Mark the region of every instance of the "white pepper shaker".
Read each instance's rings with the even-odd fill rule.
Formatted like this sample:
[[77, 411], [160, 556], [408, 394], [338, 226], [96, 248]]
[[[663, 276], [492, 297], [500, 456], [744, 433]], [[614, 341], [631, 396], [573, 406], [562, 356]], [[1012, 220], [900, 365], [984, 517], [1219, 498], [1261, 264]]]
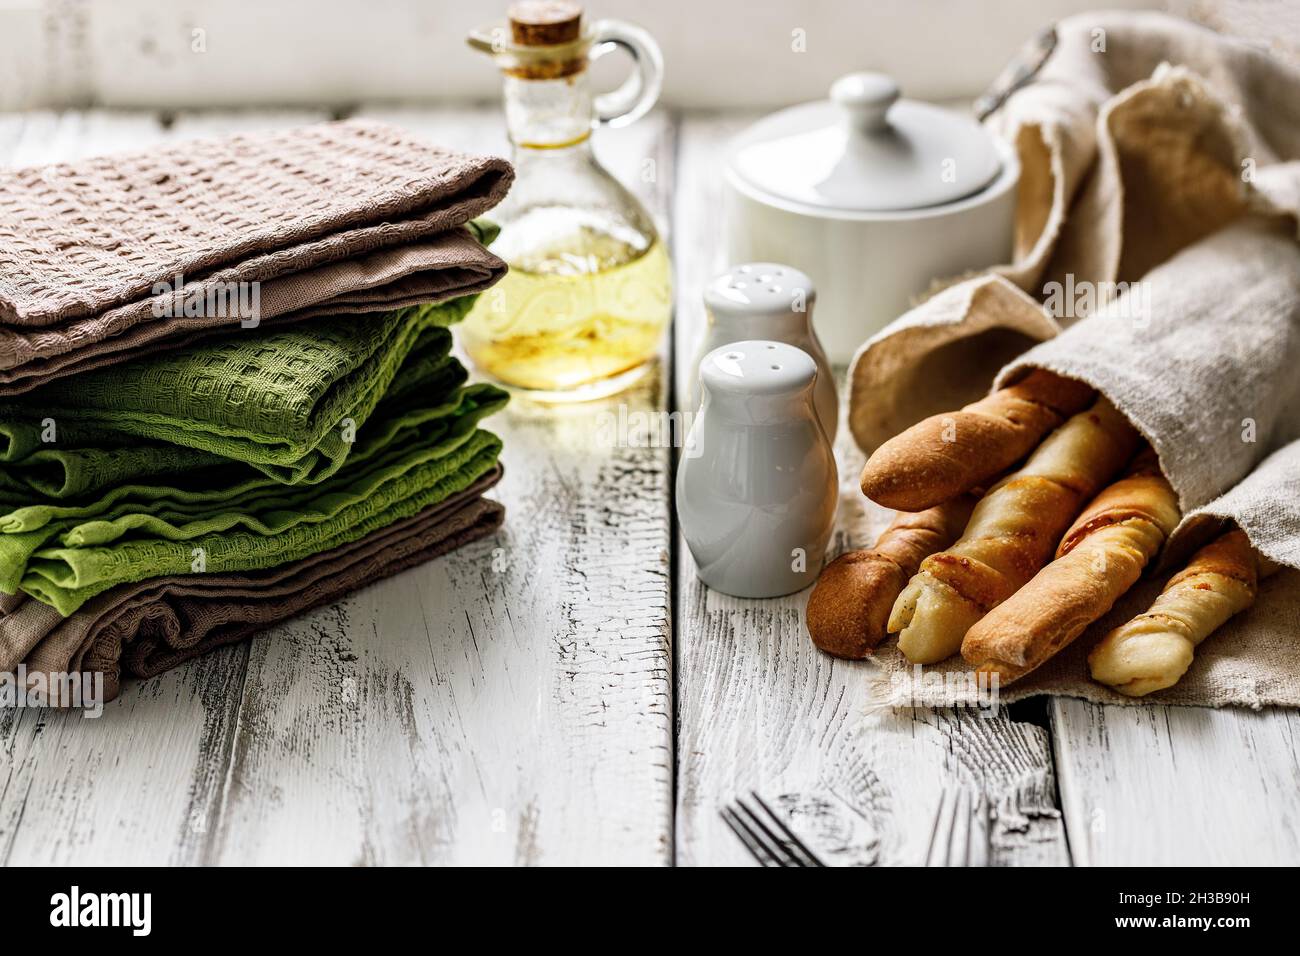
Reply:
[[830, 440], [834, 442], [838, 421], [838, 402], [834, 377], [826, 355], [813, 329], [812, 316], [816, 293], [812, 280], [804, 273], [792, 267], [776, 263], [757, 262], [738, 265], [713, 279], [703, 293], [708, 325], [696, 357], [696, 378], [692, 381], [691, 410], [699, 407], [698, 365], [709, 352], [731, 342], [747, 340], [765, 340], [785, 343], [801, 349], [810, 355], [819, 367], [814, 397], [817, 413]]
[[699, 368], [702, 403], [693, 422], [677, 476], [677, 511], [683, 534], [695, 559], [700, 579], [713, 589], [738, 597], [776, 597], [803, 589], [816, 581], [833, 527], [837, 501], [837, 470], [830, 442], [816, 414], [813, 395], [819, 374], [816, 362], [803, 350], [781, 342], [753, 340], [730, 343], [707, 354]]

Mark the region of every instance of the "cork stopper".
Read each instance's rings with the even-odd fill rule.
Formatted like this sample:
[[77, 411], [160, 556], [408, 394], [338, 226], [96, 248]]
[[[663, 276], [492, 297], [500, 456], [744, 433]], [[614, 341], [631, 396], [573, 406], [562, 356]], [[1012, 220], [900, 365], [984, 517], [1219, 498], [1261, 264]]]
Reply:
[[507, 9], [513, 42], [521, 46], [552, 46], [572, 42], [580, 36], [581, 28], [582, 6], [571, 0], [521, 0]]

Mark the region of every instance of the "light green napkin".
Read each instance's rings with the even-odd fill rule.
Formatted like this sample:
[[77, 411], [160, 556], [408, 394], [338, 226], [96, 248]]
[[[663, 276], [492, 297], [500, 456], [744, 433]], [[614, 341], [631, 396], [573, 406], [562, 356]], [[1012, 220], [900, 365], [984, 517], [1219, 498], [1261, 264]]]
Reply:
[[[94, 499], [75, 502], [28, 504], [0, 513], [0, 591], [14, 579], [10, 568], [54, 535], [78, 534], [92, 520], [106, 521], [106, 516], [131, 517], [141, 513], [157, 516], [164, 513], [202, 516], [215, 510], [232, 508], [256, 494], [284, 494], [295, 489], [239, 464], [228, 462], [217, 469], [177, 475], [165, 483], [118, 485]], [[504, 405], [503, 392], [492, 386], [480, 384], [453, 389], [441, 399], [428, 399], [409, 405], [401, 400], [384, 402], [357, 438], [357, 447], [349, 459], [348, 469], [363, 467], [368, 461], [402, 455], [402, 447], [413, 441], [429, 441], [439, 428], [447, 429], [460, 419], [475, 423]]]
[[129, 503], [109, 502], [93, 519], [52, 520], [32, 531], [0, 536], [0, 567], [7, 573], [30, 550], [21, 589], [68, 615], [92, 596], [116, 584], [170, 574], [193, 573], [201, 551], [204, 571], [235, 571], [271, 567], [349, 542], [455, 494], [495, 466], [500, 447], [499, 438], [475, 427], [480, 419], [505, 404], [507, 394], [491, 386], [478, 384], [463, 390], [459, 414], [429, 417], [418, 410], [408, 410], [386, 424], [387, 440], [376, 438], [372, 448], [324, 481], [312, 487], [277, 485], [267, 480], [245, 487], [220, 504], [180, 499], [154, 502], [147, 512]]

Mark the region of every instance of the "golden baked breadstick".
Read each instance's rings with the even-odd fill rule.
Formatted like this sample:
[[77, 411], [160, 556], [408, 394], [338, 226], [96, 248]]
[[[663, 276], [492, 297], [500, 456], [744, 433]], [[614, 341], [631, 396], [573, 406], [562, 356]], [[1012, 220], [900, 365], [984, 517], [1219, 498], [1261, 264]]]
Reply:
[[1258, 561], [1246, 535], [1240, 530], [1229, 531], [1195, 553], [1183, 570], [1172, 576], [1149, 610], [1108, 633], [1089, 654], [1088, 662], [1093, 679], [1129, 696], [1140, 696], [1175, 685], [1193, 661], [1195, 647], [1234, 614], [1252, 605], [1257, 591]]
[[861, 489], [867, 497], [884, 506], [905, 511], [919, 512], [989, 482], [1032, 451], [1047, 433], [1061, 425], [1064, 420], [1088, 407], [1096, 397], [1091, 386], [1037, 369], [1015, 385], [1000, 390], [960, 410], [927, 418], [878, 447], [868, 460], [861, 476]]
[[925, 558], [949, 545], [962, 533], [977, 499], [970, 495], [964, 495], [920, 513], [900, 512], [871, 549], [843, 553], [824, 568], [807, 603], [806, 616], [808, 631], [816, 647], [835, 656], [853, 659], [867, 657], [886, 635], [885, 624], [897, 596]]
[[1072, 642], [1134, 584], [1181, 519], [1177, 496], [1161, 472], [1155, 454], [1148, 446], [1132, 461], [1124, 477], [1104, 489], [1075, 521], [1058, 546], [1056, 558], [1002, 604], [997, 606], [967, 632], [961, 646], [962, 656], [982, 673], [997, 673], [1003, 685], [1031, 671]]
[[1008, 599], [1049, 560], [1060, 537], [1084, 504], [1131, 456], [1138, 441], [1135, 430], [1107, 400], [1101, 397], [1087, 411], [1074, 415], [1043, 442], [1022, 468], [994, 486], [977, 505], [961, 538], [952, 546], [923, 560], [920, 570], [899, 595], [889, 618], [888, 631], [899, 633], [899, 648], [914, 663], [934, 663], [957, 652], [968, 629], [997, 605]]

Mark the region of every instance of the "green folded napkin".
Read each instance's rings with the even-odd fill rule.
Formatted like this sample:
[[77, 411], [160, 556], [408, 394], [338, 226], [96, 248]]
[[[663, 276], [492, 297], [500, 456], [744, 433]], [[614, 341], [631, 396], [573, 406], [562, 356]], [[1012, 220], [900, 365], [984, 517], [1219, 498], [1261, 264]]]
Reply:
[[[128, 484], [183, 475], [194, 481], [197, 476], [211, 475], [207, 483], [225, 484], [243, 479], [251, 468], [239, 464], [239, 478], [227, 477], [232, 460], [217, 454], [95, 429], [89, 433], [74, 420], [58, 429], [59, 444], [24, 453], [27, 437], [36, 428], [25, 423], [0, 423], [0, 463], [5, 463], [10, 455], [19, 461], [0, 468], [0, 522], [4, 511], [40, 500], [70, 500]], [[423, 355], [419, 360], [408, 358], [386, 396], [399, 396], [418, 389], [422, 394], [437, 395], [452, 390], [468, 378], [464, 367], [448, 354], [435, 359]], [[62, 447], [98, 440], [100, 447]], [[129, 442], [128, 447], [111, 447], [114, 442]]]
[[[354, 500], [335, 495], [300, 515], [301, 520], [291, 525], [275, 519], [249, 527], [265, 529], [261, 535], [248, 531], [215, 532], [182, 542], [159, 540], [129, 540], [108, 548], [51, 548], [39, 552], [24, 580], [22, 589], [31, 596], [55, 607], [64, 617], [73, 613], [89, 599], [118, 584], [167, 575], [195, 573], [195, 560], [201, 550], [205, 562], [204, 571], [234, 572], [274, 567], [347, 544], [417, 513], [464, 489], [497, 466], [501, 440], [483, 429], [472, 432], [468, 441], [450, 455], [424, 464], [388, 483], [382, 493]], [[274, 519], [288, 518], [286, 512], [278, 512]]]
[[[69, 615], [91, 597], [118, 584], [175, 574], [247, 571], [275, 567], [354, 541], [453, 496], [496, 467], [501, 441], [477, 424], [505, 404], [508, 394], [490, 385], [465, 385], [467, 372], [451, 354], [450, 326], [470, 311], [475, 297], [363, 316], [330, 317], [272, 330], [248, 330], [78, 376], [72, 389], [63, 381], [0, 404], [0, 592], [21, 590]], [[483, 223], [479, 237], [489, 242], [495, 228]]]
[[[192, 454], [178, 455], [171, 473], [218, 463], [221, 458], [244, 462], [285, 484], [321, 482], [341, 467], [352, 447], [351, 439], [389, 391], [406, 391], [461, 371], [449, 354], [452, 337], [445, 327], [466, 315], [476, 297], [468, 296], [431, 306], [418, 306], [387, 313], [318, 319], [279, 330], [246, 330], [171, 352], [77, 376], [75, 390], [62, 381], [34, 391], [0, 409], [0, 460], [18, 466], [15, 475], [28, 474], [32, 490], [84, 492], [136, 478], [165, 460], [165, 451], [155, 446], [138, 447], [140, 438], [188, 449]], [[57, 441], [44, 441], [52, 424]]]
[[326, 480], [312, 487], [278, 485], [264, 480], [239, 488], [220, 504], [187, 498], [155, 499], [146, 511], [137, 502], [109, 501], [89, 520], [81, 516], [47, 521], [34, 530], [0, 536], [0, 567], [9, 578], [13, 566], [24, 563], [21, 589], [68, 615], [92, 596], [116, 584], [170, 574], [192, 573], [201, 554], [204, 571], [235, 571], [272, 567], [351, 541], [438, 502], [465, 487], [495, 466], [501, 443], [497, 437], [476, 427], [478, 420], [503, 406], [508, 395], [490, 385], [476, 385], [463, 390], [458, 414], [429, 417], [420, 409], [409, 409], [385, 423], [386, 439], [376, 436], [370, 448]]
[[[73, 534], [89, 520], [109, 521], [108, 515], [132, 517], [141, 512], [155, 516], [165, 513], [202, 516], [217, 509], [229, 509], [258, 494], [281, 494], [295, 489], [241, 464], [227, 462], [218, 468], [179, 474], [162, 483], [118, 485], [96, 498], [84, 498], [78, 502], [26, 504], [0, 512], [0, 591], [14, 580], [13, 568], [53, 535]], [[384, 461], [400, 453], [407, 443], [432, 440], [440, 429], [449, 429], [456, 423], [476, 422], [504, 405], [504, 393], [490, 385], [480, 384], [454, 388], [442, 398], [430, 398], [411, 405], [401, 401], [385, 401], [357, 438], [356, 450], [350, 456], [347, 468], [352, 475], [373, 459]]]
[[[37, 500], [66, 500], [81, 497], [128, 482], [148, 477], [172, 474], [191, 475], [197, 471], [228, 465], [228, 460], [207, 452], [123, 436], [123, 440], [133, 442], [129, 448], [95, 447], [75, 448], [47, 447], [27, 454], [19, 464], [8, 464], [0, 449], [0, 502], [14, 507]], [[0, 432], [18, 429], [14, 423], [0, 423]]]

